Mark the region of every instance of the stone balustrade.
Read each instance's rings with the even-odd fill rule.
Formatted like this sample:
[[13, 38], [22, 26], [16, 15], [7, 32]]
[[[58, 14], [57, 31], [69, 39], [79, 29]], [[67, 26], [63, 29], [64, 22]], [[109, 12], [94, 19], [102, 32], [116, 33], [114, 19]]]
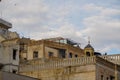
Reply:
[[100, 56], [100, 57], [113, 63], [116, 64], [120, 65], [120, 54], [115, 54], [117, 55], [108, 55]]
[[[43, 61], [42, 59], [38, 60], [31, 60], [26, 62], [26, 64], [21, 64], [20, 67], [20, 72], [31, 71], [35, 71], [47, 69], [54, 69], [66, 67], [75, 66], [85, 65], [94, 64], [96, 63], [96, 59], [97, 57], [96, 56], [92, 56], [90, 57], [85, 57], [71, 58], [64, 59], [52, 60], [47, 60]], [[97, 56], [100, 58], [102, 58], [116, 64], [120, 65], [120, 55], [105, 55], [103, 56]]]
[[48, 69], [52, 69], [66, 67], [72, 66], [76, 66], [79, 65], [77, 66], [82, 65], [91, 64], [95, 64], [96, 62], [96, 57], [94, 56], [90, 57], [84, 57], [74, 58], [64, 59], [60, 59], [56, 61], [55, 60], [46, 62], [44, 63], [42, 63], [41, 62], [39, 59], [37, 63], [41, 63], [41, 64], [36, 64], [36, 62], [33, 64], [34, 63], [30, 64], [32, 63], [24, 64], [20, 65], [20, 72], [25, 71], [34, 71]]

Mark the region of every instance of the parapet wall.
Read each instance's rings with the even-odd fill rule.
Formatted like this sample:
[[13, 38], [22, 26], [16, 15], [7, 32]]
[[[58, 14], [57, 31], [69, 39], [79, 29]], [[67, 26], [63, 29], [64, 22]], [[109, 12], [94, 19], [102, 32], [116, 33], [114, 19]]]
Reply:
[[99, 56], [102, 58], [115, 64], [116, 64], [120, 65], [120, 54], [115, 54], [117, 55], [109, 55]]
[[46, 69], [54, 69], [66, 67], [71, 66], [77, 66], [78, 64], [78, 66], [82, 65], [91, 64], [95, 64], [96, 62], [96, 57], [94, 56], [90, 57], [83, 57], [75, 58], [65, 59], [61, 59], [56, 61], [52, 60], [54, 61], [49, 61], [41, 64], [41, 61], [39, 60], [27, 62], [27, 64], [24, 64], [20, 65], [20, 72], [29, 71], [34, 71]]
[[[43, 62], [40, 58], [40, 60], [30, 60], [26, 62], [21, 64], [20, 67], [20, 72], [29, 71], [33, 71], [47, 69], [55, 69], [64, 67], [73, 66], [87, 65], [91, 64], [95, 64], [96, 62], [96, 58], [98, 57], [94, 56], [90, 56], [92, 57], [85, 57], [71, 58], [64, 59], [52, 60], [47, 60]], [[107, 56], [99, 56], [102, 58], [108, 61], [114, 63], [112, 64], [116, 64], [120, 65], [120, 55], [109, 55]]]

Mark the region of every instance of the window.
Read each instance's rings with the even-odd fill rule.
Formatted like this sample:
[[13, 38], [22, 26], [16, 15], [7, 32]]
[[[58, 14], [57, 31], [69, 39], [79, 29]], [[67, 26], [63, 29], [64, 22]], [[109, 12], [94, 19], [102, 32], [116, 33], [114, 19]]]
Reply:
[[65, 50], [61, 49], [60, 49], [58, 54], [60, 58], [65, 58], [66, 55]]
[[86, 56], [90, 56], [90, 52], [86, 52]]
[[72, 58], [72, 53], [69, 53], [69, 58]]
[[13, 49], [13, 60], [16, 60], [17, 50], [15, 49]]
[[109, 80], [108, 76], [107, 79], [108, 80]]
[[78, 56], [76, 53], [75, 57], [77, 58]]
[[114, 76], [110, 76], [110, 80], [115, 80], [115, 77]]
[[38, 58], [38, 51], [34, 51], [33, 54], [33, 58]]
[[103, 80], [103, 75], [101, 75], [101, 80]]
[[17, 72], [17, 70], [12, 70], [12, 73], [16, 74]]
[[6, 32], [5, 28], [2, 32], [3, 32], [4, 35]]
[[54, 55], [54, 53], [53, 52], [49, 52], [49, 57], [53, 57]]

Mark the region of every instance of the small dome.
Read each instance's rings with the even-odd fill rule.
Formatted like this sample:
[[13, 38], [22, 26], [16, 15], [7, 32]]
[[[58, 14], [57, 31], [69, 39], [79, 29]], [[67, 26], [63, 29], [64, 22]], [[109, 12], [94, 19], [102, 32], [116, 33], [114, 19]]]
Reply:
[[85, 45], [85, 48], [90, 48], [94, 49], [89, 43], [86, 47]]

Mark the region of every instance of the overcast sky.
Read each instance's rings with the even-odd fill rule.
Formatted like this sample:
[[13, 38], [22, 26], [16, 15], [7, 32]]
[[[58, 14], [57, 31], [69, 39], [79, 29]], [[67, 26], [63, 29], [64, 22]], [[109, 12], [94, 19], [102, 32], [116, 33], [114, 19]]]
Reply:
[[12, 31], [16, 31], [22, 36], [28, 37], [34, 39], [38, 39], [54, 37], [60, 37], [71, 38], [71, 39], [80, 43], [82, 48], [86, 45], [87, 45], [88, 37], [89, 36], [91, 41], [91, 45], [95, 48], [95, 50], [103, 53], [107, 52], [109, 54], [116, 54], [120, 53], [120, 0], [2, 0], [0, 3], [0, 17], [12, 23], [13, 25]]

